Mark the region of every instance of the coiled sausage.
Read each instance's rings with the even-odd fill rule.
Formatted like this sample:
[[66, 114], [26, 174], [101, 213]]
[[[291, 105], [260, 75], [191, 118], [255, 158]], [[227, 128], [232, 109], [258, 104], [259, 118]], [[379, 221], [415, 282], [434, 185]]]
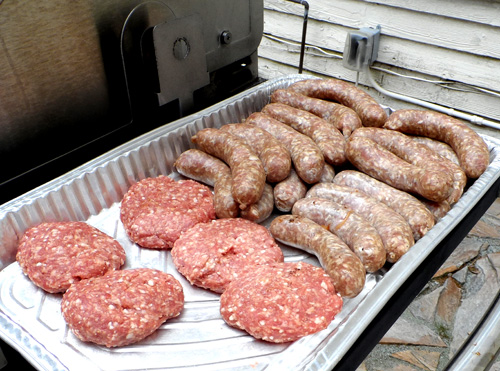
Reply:
[[378, 104], [373, 97], [353, 84], [345, 81], [332, 78], [326, 79], [309, 79], [300, 81], [293, 84], [288, 89], [312, 97], [322, 99], [332, 100], [353, 109], [359, 116], [364, 126], [382, 127], [388, 117], [383, 107]]
[[457, 154], [461, 167], [469, 178], [477, 178], [485, 171], [489, 164], [489, 149], [483, 139], [472, 129], [463, 122], [450, 116], [438, 112], [422, 110], [403, 109], [405, 110], [397, 110], [390, 115], [383, 128], [400, 131], [405, 133], [428, 137], [442, 141], [450, 145]]
[[315, 144], [313, 140], [305, 135], [261, 112], [255, 112], [248, 117], [245, 122], [261, 128], [267, 131], [280, 141], [289, 150], [295, 170], [302, 180], [309, 184], [318, 182], [321, 176], [325, 162], [324, 157], [319, 147]]
[[360, 293], [365, 285], [366, 275], [365, 269], [361, 261], [349, 248], [341, 239], [318, 224], [307, 218], [294, 215], [283, 215], [275, 218], [270, 225], [269, 229], [274, 238], [278, 241], [311, 253], [317, 257], [321, 265], [331, 278], [337, 292], [344, 297], [354, 297]]
[[315, 197], [308, 197], [297, 201], [292, 208], [292, 214], [305, 217], [323, 226], [326, 226], [329, 231], [335, 234], [350, 247], [350, 248], [361, 260], [367, 272], [374, 272], [381, 268], [386, 262], [386, 252], [380, 236], [375, 228], [368, 222], [347, 208], [331, 200]]

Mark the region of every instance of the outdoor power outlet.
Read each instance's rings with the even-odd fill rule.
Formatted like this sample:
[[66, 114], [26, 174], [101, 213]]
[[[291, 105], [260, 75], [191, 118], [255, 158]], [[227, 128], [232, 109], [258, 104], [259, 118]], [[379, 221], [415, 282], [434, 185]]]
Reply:
[[377, 59], [379, 46], [380, 32], [381, 28], [379, 24], [376, 28], [363, 27], [356, 31], [349, 32], [347, 36], [343, 56], [343, 64], [346, 68], [360, 72], [372, 64]]

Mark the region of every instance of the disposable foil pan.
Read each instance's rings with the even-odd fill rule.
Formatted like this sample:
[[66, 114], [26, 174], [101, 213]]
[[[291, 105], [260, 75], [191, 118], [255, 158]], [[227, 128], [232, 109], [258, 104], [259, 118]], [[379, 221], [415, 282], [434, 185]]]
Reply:
[[[389, 269], [368, 275], [365, 289], [354, 299], [345, 299], [343, 309], [327, 329], [289, 344], [274, 344], [256, 340], [244, 332], [227, 326], [219, 314], [219, 295], [190, 285], [174, 268], [169, 251], [142, 249], [129, 241], [119, 219], [120, 201], [130, 186], [138, 180], [163, 174], [179, 178], [173, 167], [173, 163], [180, 153], [193, 147], [190, 139], [199, 129], [241, 121], [268, 103], [271, 92], [311, 76], [292, 75], [269, 81], [207, 109], [164, 126], [135, 139], [40, 187], [0, 207], [0, 336], [17, 350], [36, 368], [42, 370], [264, 370], [329, 370], [338, 362], [394, 293], [436, 246], [476, 204], [500, 176], [500, 142], [484, 135], [490, 150], [491, 163], [485, 173], [471, 185], [451, 211], [413, 246], [411, 250]], [[61, 315], [60, 306], [61, 295], [46, 293], [32, 284], [23, 274], [15, 259], [18, 240], [27, 228], [45, 221], [63, 221], [84, 220], [117, 239], [127, 251], [127, 261], [124, 268], [146, 267], [157, 268], [172, 274], [182, 283], [185, 294], [185, 308], [180, 316], [165, 323], [151, 336], [139, 343], [124, 347], [111, 349], [79, 341], [68, 329]], [[282, 245], [286, 261], [306, 261], [318, 265], [317, 259], [302, 251]], [[272, 216], [264, 225], [268, 226]]]

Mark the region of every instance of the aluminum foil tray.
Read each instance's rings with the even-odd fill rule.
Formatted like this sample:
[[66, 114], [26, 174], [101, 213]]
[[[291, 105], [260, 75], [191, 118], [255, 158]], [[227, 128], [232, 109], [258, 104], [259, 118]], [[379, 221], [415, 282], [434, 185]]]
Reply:
[[[264, 83], [205, 110], [166, 125], [135, 139], [52, 181], [0, 207], [0, 336], [17, 350], [36, 368], [42, 370], [264, 370], [327, 370], [335, 366], [393, 294], [436, 246], [476, 204], [500, 176], [500, 143], [492, 138], [484, 137], [490, 147], [491, 163], [485, 173], [471, 185], [451, 211], [398, 262], [390, 268], [368, 276], [365, 289], [355, 298], [345, 300], [343, 309], [327, 329], [289, 344], [273, 344], [256, 340], [242, 331], [227, 326], [219, 315], [219, 295], [190, 285], [175, 269], [168, 251], [157, 251], [140, 248], [129, 241], [119, 220], [120, 201], [130, 186], [138, 180], [163, 174], [177, 177], [172, 164], [181, 152], [193, 147], [190, 137], [204, 127], [217, 127], [227, 123], [239, 122], [268, 103], [270, 94], [273, 90], [286, 87], [296, 81], [311, 77], [304, 75], [291, 75]], [[32, 284], [23, 274], [15, 259], [18, 240], [25, 230], [44, 221], [60, 221], [64, 220], [83, 220], [116, 238], [126, 250], [127, 260], [124, 268], [151, 267], [171, 273], [182, 283], [185, 293], [185, 308], [180, 316], [163, 324], [159, 330], [142, 342], [126, 347], [111, 349], [81, 342], [68, 329], [61, 315], [60, 306], [61, 295], [47, 294]], [[286, 261], [304, 260], [317, 265], [317, 259], [299, 250], [282, 246]]]

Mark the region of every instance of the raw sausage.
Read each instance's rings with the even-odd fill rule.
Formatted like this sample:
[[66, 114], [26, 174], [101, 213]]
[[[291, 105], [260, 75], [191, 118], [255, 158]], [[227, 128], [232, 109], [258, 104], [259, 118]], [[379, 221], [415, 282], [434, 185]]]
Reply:
[[233, 186], [232, 188], [233, 183], [232, 178], [230, 174], [221, 174], [215, 182], [214, 187], [214, 205], [215, 211], [217, 218], [231, 218], [238, 217], [240, 213], [240, 209], [238, 204], [235, 200], [232, 193]]
[[427, 233], [434, 225], [434, 217], [426, 207], [415, 197], [403, 191], [397, 189], [368, 175], [358, 171], [352, 170], [345, 170], [338, 173], [332, 181], [336, 184], [343, 185], [355, 188], [365, 193], [390, 207], [403, 216], [412, 229], [414, 240], [417, 241]]
[[300, 200], [295, 203], [292, 209], [292, 214], [308, 218], [322, 226], [326, 226], [329, 231], [335, 234], [350, 247], [350, 248], [361, 260], [367, 272], [374, 272], [381, 268], [386, 262], [386, 252], [380, 236], [377, 231], [369, 222], [345, 207], [331, 200], [315, 197], [308, 197]]
[[323, 227], [309, 219], [303, 217], [292, 215], [282, 215], [275, 218], [270, 225], [269, 229], [274, 238], [280, 242], [306, 251], [316, 256], [324, 270], [327, 272], [332, 279], [336, 290], [342, 297], [354, 297], [359, 294], [363, 288], [365, 283], [366, 275], [365, 269], [359, 258], [355, 255], [343, 241], [334, 234], [328, 231]]
[[433, 202], [425, 199], [420, 199], [420, 200], [425, 207], [431, 212], [434, 218], [435, 222], [437, 222], [442, 218], [451, 210], [451, 206], [448, 201], [437, 202]]
[[191, 139], [196, 144], [204, 151], [222, 160], [228, 164], [231, 170], [232, 178], [232, 194], [234, 198], [239, 205], [240, 209], [244, 209], [248, 206], [258, 201], [261, 197], [264, 187], [266, 179], [266, 174], [262, 163], [260, 159], [250, 147], [237, 137], [229, 133], [213, 128], [206, 128], [196, 133]]
[[324, 119], [334, 125], [345, 137], [349, 137], [352, 132], [357, 128], [362, 126], [361, 120], [355, 111], [350, 108], [343, 105], [315, 98], [308, 97], [302, 94], [297, 93], [288, 89], [278, 89], [271, 94], [271, 103], [281, 103], [310, 112]]
[[256, 223], [260, 223], [268, 218], [271, 214], [273, 210], [274, 206], [274, 200], [273, 187], [266, 183], [260, 200], [256, 203], [252, 204], [245, 209], [241, 211], [241, 218], [247, 219]]
[[472, 129], [463, 122], [450, 116], [440, 113], [431, 111], [406, 109], [404, 110], [398, 110], [392, 113], [384, 125], [384, 128], [400, 131], [405, 133], [428, 137], [442, 141], [450, 145], [457, 154], [461, 167], [469, 178], [477, 178], [485, 171], [489, 164], [489, 149], [483, 139]]
[[382, 127], [388, 117], [383, 107], [378, 104], [373, 97], [353, 84], [345, 81], [332, 78], [326, 79], [310, 79], [297, 82], [291, 85], [289, 89], [302, 94], [312, 97], [322, 99], [332, 100], [353, 109], [359, 116], [364, 126]]
[[333, 182], [333, 180], [335, 176], [335, 169], [330, 165], [325, 163], [325, 165], [323, 169], [322, 175], [319, 181], [319, 183], [326, 183]]
[[319, 147], [315, 144], [313, 140], [305, 135], [261, 112], [254, 112], [246, 120], [246, 122], [261, 128], [267, 131], [284, 144], [291, 154], [292, 162], [297, 173], [306, 183], [310, 184], [318, 182], [321, 176], [325, 162], [324, 157]]
[[433, 150], [441, 156], [446, 158], [451, 161], [457, 165], [460, 165], [458, 158], [456, 154], [452, 148], [448, 144], [428, 137], [416, 136], [409, 136], [418, 143], [424, 144]]
[[463, 193], [464, 188], [467, 182], [467, 177], [462, 169], [457, 165], [445, 158], [439, 155], [428, 147], [413, 140], [407, 135], [400, 132], [380, 128], [364, 127], [355, 131], [354, 135], [364, 136], [374, 141], [404, 160], [419, 167], [440, 171], [442, 174], [446, 174], [450, 177], [449, 181], [452, 185], [452, 190], [447, 200], [450, 204], [456, 203]]
[[451, 193], [451, 182], [448, 174], [444, 174], [439, 171], [421, 168], [407, 162], [368, 138], [360, 136], [356, 136], [348, 139], [346, 155], [349, 160], [356, 168], [396, 188], [409, 192], [416, 193], [430, 200], [438, 202], [442, 201], [448, 198]]
[[189, 149], [181, 154], [174, 163], [176, 170], [182, 175], [214, 187], [214, 207], [217, 218], [236, 217], [239, 215], [239, 207], [232, 195], [232, 182], [231, 171], [227, 164], [215, 157], [197, 149]]
[[287, 177], [291, 167], [291, 160], [290, 153], [283, 144], [279, 142], [276, 138], [266, 131], [256, 126], [245, 123], [223, 125], [219, 130], [227, 131], [241, 139], [254, 150], [261, 160], [265, 169], [268, 182], [273, 183], [281, 181]]
[[218, 176], [222, 174], [230, 174], [230, 169], [223, 161], [203, 151], [196, 149], [188, 149], [179, 155], [179, 156], [174, 163], [174, 166], [179, 174], [213, 187]]
[[345, 139], [339, 130], [325, 120], [309, 112], [280, 103], [272, 103], [265, 106], [261, 111], [298, 131], [314, 140], [322, 152], [327, 163], [338, 166], [344, 164], [346, 160], [345, 153]]
[[277, 209], [283, 212], [290, 212], [292, 209], [294, 203], [300, 199], [305, 197], [307, 190], [307, 186], [300, 178], [296, 173], [294, 169], [292, 169], [288, 177], [284, 180], [275, 185], [274, 190], [274, 203]]
[[332, 183], [317, 183], [307, 192], [306, 197], [318, 197], [332, 200], [349, 209], [369, 222], [375, 227], [383, 241], [387, 253], [386, 260], [391, 263], [398, 261], [414, 244], [413, 234], [411, 228], [402, 216], [388, 206], [357, 189]]

